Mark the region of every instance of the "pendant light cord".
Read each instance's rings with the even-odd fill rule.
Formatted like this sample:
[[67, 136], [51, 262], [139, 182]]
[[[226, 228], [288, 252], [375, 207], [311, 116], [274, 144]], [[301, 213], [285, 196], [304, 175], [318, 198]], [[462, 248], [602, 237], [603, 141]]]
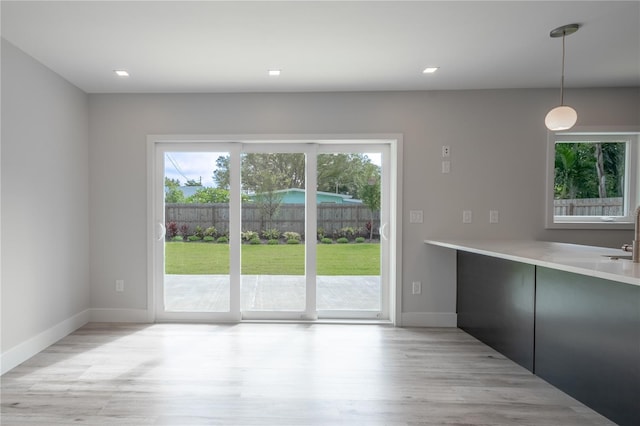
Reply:
[[561, 104], [559, 105], [564, 105], [563, 96], [564, 77], [565, 71], [565, 31], [563, 31], [562, 42], [562, 62], [561, 83]]

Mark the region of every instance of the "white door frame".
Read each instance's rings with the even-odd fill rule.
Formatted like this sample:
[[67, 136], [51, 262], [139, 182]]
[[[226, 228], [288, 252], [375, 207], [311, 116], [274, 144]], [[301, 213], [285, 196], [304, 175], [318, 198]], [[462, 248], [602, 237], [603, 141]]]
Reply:
[[[175, 144], [186, 150], [205, 151], [204, 145], [214, 143], [227, 144], [223, 149], [227, 151], [242, 144], [264, 143], [283, 144], [353, 145], [374, 144], [388, 144], [389, 178], [385, 184], [390, 187], [389, 212], [387, 236], [389, 240], [389, 269], [387, 273], [389, 289], [387, 292], [389, 299], [387, 304], [389, 321], [398, 326], [401, 326], [402, 286], [401, 266], [402, 262], [401, 220], [402, 214], [402, 135], [398, 134], [301, 135], [147, 135], [147, 248], [148, 252], [147, 273], [147, 321], [152, 322], [169, 320], [231, 322], [237, 322], [243, 320], [236, 315], [225, 316], [180, 313], [180, 319], [167, 316], [158, 317], [156, 309], [158, 294], [155, 284], [158, 279], [158, 262], [163, 262], [163, 257], [164, 241], [161, 228], [165, 218], [156, 217], [156, 212], [165, 210], [162, 208], [158, 209], [158, 203], [164, 204], [164, 192], [154, 187], [155, 177], [162, 165], [157, 153], [159, 144]], [[240, 261], [239, 239], [234, 243], [230, 240], [230, 256], [231, 267], [239, 267]], [[238, 292], [232, 300], [231, 312], [240, 312], [239, 282], [231, 285], [232, 291]], [[236, 217], [240, 216], [240, 197], [230, 197], [230, 215], [236, 212]], [[231, 185], [240, 185], [240, 164], [231, 168]], [[298, 316], [297, 320], [313, 320], [315, 316], [315, 305], [312, 313], [308, 305], [303, 316]], [[306, 227], [316, 226], [315, 216], [316, 208], [307, 210], [312, 212], [313, 218], [307, 217]], [[239, 236], [241, 224], [238, 219], [235, 231]], [[315, 285], [312, 292], [315, 296]], [[311, 200], [315, 204], [315, 198]]]

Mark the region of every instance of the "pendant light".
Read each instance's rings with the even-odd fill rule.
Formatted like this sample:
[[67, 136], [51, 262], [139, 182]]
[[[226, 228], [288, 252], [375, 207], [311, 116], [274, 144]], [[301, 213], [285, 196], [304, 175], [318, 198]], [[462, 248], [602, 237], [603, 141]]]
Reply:
[[577, 120], [577, 112], [572, 107], [565, 105], [563, 97], [564, 93], [564, 78], [565, 56], [565, 36], [573, 34], [579, 29], [580, 25], [578, 24], [569, 24], [556, 28], [550, 32], [550, 37], [555, 38], [562, 37], [562, 72], [560, 93], [561, 97], [560, 105], [554, 108], [548, 112], [545, 118], [546, 127], [550, 130], [555, 131], [567, 130], [574, 126]]

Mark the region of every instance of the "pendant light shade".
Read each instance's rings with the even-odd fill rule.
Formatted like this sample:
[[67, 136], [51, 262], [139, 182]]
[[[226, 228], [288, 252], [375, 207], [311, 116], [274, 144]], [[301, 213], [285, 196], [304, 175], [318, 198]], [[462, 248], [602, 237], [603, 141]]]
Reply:
[[562, 105], [554, 108], [548, 112], [545, 118], [545, 125], [549, 130], [556, 131], [567, 130], [574, 126], [577, 121], [577, 112], [571, 106]]
[[579, 29], [580, 25], [578, 24], [570, 24], [551, 30], [550, 37], [555, 38], [562, 37], [562, 67], [561, 86], [560, 90], [561, 94], [561, 100], [560, 105], [548, 112], [545, 118], [545, 124], [548, 129], [552, 131], [558, 131], [567, 130], [574, 126], [577, 121], [577, 112], [571, 107], [564, 104], [563, 93], [564, 95], [564, 77], [565, 55], [565, 36], [573, 34]]

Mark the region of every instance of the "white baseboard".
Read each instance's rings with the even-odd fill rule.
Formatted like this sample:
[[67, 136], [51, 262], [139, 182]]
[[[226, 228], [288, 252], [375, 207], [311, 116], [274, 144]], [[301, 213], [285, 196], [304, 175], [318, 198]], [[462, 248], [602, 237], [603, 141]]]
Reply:
[[120, 323], [124, 322], [133, 323], [149, 323], [148, 311], [145, 309], [120, 309], [98, 308], [92, 308], [90, 314], [90, 322], [107, 322]]
[[48, 347], [76, 330], [89, 322], [90, 316], [89, 308], [61, 322], [31, 338], [2, 353], [1, 357], [0, 366], [1, 374], [4, 374]]
[[407, 312], [401, 314], [402, 320], [402, 327], [457, 327], [457, 313], [423, 312]]

